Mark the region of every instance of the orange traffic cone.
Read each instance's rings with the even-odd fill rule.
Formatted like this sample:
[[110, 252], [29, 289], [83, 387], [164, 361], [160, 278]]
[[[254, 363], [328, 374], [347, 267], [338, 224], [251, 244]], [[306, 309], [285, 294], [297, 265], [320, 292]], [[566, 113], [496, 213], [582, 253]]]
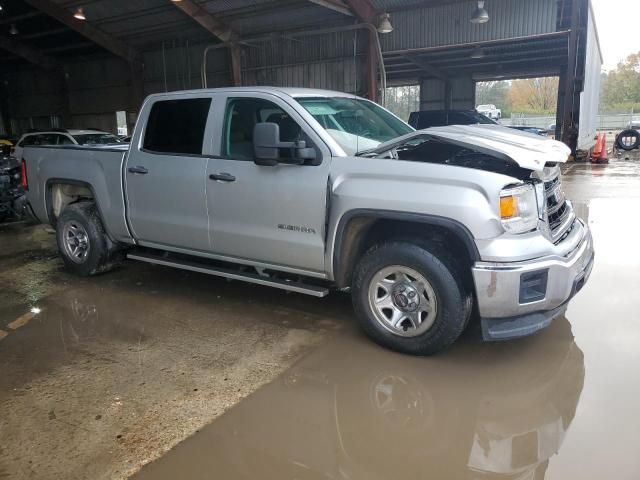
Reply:
[[598, 134], [595, 146], [592, 152], [591, 158], [591, 162], [593, 163], [597, 163], [598, 159], [599, 159], [603, 149], [604, 143], [604, 135], [602, 134]]
[[606, 144], [606, 136], [604, 133], [602, 136], [602, 147], [601, 152], [599, 156], [596, 161], [596, 163], [600, 163], [605, 164], [609, 163]]

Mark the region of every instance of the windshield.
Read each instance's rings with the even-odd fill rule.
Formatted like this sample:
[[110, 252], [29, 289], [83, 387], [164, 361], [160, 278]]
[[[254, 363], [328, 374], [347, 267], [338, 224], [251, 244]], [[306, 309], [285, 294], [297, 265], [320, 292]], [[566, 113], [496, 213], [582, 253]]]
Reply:
[[349, 156], [364, 150], [374, 148], [382, 143], [413, 131], [411, 127], [384, 109], [372, 102], [356, 98], [340, 97], [320, 97], [316, 98], [302, 98], [296, 99], [337, 142]]
[[91, 134], [83, 134], [73, 135], [73, 138], [81, 145], [93, 145], [98, 144], [100, 145], [105, 144], [122, 143], [116, 136], [108, 133], [93, 133]]

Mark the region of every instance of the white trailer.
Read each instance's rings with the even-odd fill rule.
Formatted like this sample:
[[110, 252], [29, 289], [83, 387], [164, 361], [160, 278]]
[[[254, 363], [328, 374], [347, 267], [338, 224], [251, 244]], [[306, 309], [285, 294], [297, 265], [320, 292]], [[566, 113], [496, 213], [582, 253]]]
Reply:
[[583, 90], [580, 95], [580, 109], [578, 129], [577, 150], [588, 152], [594, 147], [598, 124], [598, 117], [601, 75], [601, 69], [603, 61], [593, 9], [590, 1], [589, 4], [587, 29], [586, 50]]

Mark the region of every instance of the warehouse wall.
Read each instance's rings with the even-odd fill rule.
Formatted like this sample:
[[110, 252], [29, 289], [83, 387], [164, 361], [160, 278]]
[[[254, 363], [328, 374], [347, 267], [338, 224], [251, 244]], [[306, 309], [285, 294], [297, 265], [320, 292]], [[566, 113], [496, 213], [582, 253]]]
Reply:
[[299, 37], [292, 39], [281, 38], [258, 44], [257, 48], [247, 48], [244, 55], [242, 84], [249, 85], [267, 85], [290, 86], [331, 89], [364, 95], [366, 90], [364, 79], [364, 69], [366, 46], [366, 37], [362, 31], [352, 31], [319, 36]]
[[[34, 68], [14, 72], [3, 77], [13, 130], [21, 133], [30, 128], [48, 128], [53, 126], [76, 127], [92, 127], [116, 132], [115, 112], [121, 110], [131, 112], [133, 104], [131, 74], [130, 68], [124, 60], [112, 57], [91, 60], [84, 60], [65, 64], [62, 71], [47, 72]], [[295, 40], [279, 39], [265, 41], [244, 48], [242, 62], [243, 85], [300, 86], [331, 89], [363, 94], [365, 89], [363, 78], [365, 42], [362, 34], [354, 32], [301, 38]], [[202, 88], [201, 67], [205, 45], [190, 45], [184, 42], [167, 44], [161, 49], [144, 53], [144, 94], [187, 89]], [[231, 85], [229, 49], [210, 50], [207, 65], [207, 84], [209, 88]]]
[[[117, 132], [115, 112], [121, 110], [132, 112], [133, 107], [131, 72], [126, 61], [113, 57], [66, 63], [62, 70], [49, 71], [33, 68], [18, 70], [3, 76], [3, 92], [6, 97], [13, 131], [21, 133], [30, 128], [48, 128], [57, 126], [69, 128], [92, 127]], [[171, 45], [162, 50], [144, 53], [144, 94], [182, 89], [201, 88], [200, 68], [204, 46]], [[210, 87], [229, 85], [231, 81], [228, 69], [229, 62], [227, 50], [211, 52], [208, 67], [208, 82]]]

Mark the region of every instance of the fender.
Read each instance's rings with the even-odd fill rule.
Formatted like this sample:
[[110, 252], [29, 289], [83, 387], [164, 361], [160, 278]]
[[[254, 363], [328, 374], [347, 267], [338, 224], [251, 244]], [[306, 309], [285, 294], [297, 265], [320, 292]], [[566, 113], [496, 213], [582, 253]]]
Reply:
[[472, 234], [466, 226], [455, 220], [448, 218], [434, 215], [387, 210], [365, 209], [354, 209], [345, 212], [339, 220], [335, 235], [332, 264], [333, 270], [333, 277], [336, 282], [340, 283], [344, 275], [342, 271], [344, 261], [342, 258], [343, 252], [346, 247], [344, 243], [345, 229], [354, 218], [365, 218], [373, 220], [395, 220], [424, 225], [436, 226], [447, 230], [454, 235], [462, 242], [465, 247], [470, 259], [474, 262], [480, 260], [480, 256]]
[[55, 177], [56, 178], [49, 178], [45, 183], [45, 188], [44, 197], [46, 214], [48, 223], [55, 227], [56, 222], [54, 217], [53, 208], [52, 191], [51, 184], [61, 183], [88, 188], [92, 195], [94, 203], [95, 203], [106, 233], [110, 240], [114, 243], [114, 237], [111, 232], [109, 232], [108, 227], [104, 221], [103, 213], [93, 186], [87, 182], [72, 179]]

